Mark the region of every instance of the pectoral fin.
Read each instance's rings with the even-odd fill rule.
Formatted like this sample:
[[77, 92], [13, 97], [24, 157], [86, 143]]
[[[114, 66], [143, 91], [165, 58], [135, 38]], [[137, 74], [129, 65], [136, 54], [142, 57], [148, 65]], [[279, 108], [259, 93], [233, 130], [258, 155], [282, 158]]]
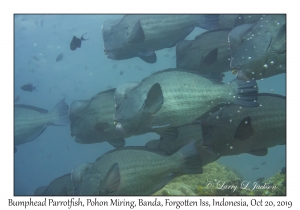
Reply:
[[155, 63], [157, 59], [156, 55], [154, 52], [152, 55], [148, 56], [139, 56], [142, 60], [148, 63]]
[[117, 190], [120, 184], [120, 173], [118, 165], [118, 163], [114, 163], [108, 171], [104, 179], [101, 181], [99, 189], [99, 193], [100, 195], [104, 194], [111, 193]]
[[163, 93], [161, 89], [161, 87], [159, 83], [155, 83], [150, 89], [147, 95], [147, 97], [144, 103], [143, 110], [145, 112], [149, 113], [154, 114], [161, 109], [162, 106], [164, 101]]
[[108, 143], [117, 148], [120, 147], [124, 147], [125, 145], [125, 139], [111, 139], [107, 140]]
[[207, 65], [208, 66], [209, 66], [216, 62], [218, 54], [218, 48], [214, 48], [216, 49], [211, 50], [206, 56], [203, 60], [203, 63]]
[[178, 137], [178, 132], [177, 128], [173, 127], [169, 127], [171, 128], [163, 128], [165, 129], [154, 131], [160, 135], [162, 140], [164, 140], [175, 141]]
[[251, 124], [251, 118], [248, 116], [241, 121], [236, 130], [233, 137], [242, 141], [246, 140], [252, 136], [254, 132]]

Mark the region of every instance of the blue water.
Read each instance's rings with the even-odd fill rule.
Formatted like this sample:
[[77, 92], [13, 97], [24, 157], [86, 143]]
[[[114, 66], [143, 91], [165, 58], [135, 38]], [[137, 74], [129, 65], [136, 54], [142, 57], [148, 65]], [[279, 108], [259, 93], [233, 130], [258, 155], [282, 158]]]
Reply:
[[[176, 67], [175, 48], [164, 49], [156, 52], [158, 58], [156, 64], [148, 64], [138, 58], [116, 61], [108, 59], [103, 52], [104, 46], [101, 33], [101, 26], [106, 19], [117, 19], [123, 15], [16, 15], [14, 21], [15, 38], [14, 55], [14, 91], [15, 97], [19, 95], [20, 99], [18, 103], [30, 105], [49, 110], [53, 108], [62, 98], [66, 98], [66, 103], [70, 104], [75, 100], [88, 100], [97, 93], [117, 86], [125, 82], [137, 82], [155, 72], [163, 69]], [[44, 133], [31, 142], [18, 146], [18, 151], [14, 156], [14, 195], [33, 195], [35, 189], [41, 186], [46, 186], [55, 178], [71, 172], [73, 168], [79, 164], [87, 162], [94, 162], [96, 158], [113, 147], [106, 142], [97, 144], [85, 145], [75, 143], [70, 134], [70, 126], [48, 126]], [[253, 181], [262, 176], [267, 178], [273, 175], [285, 165], [285, 146], [279, 146], [269, 149], [269, 154], [261, 158], [246, 154], [228, 157], [223, 157], [217, 160], [221, 163], [237, 169], [243, 176], [245, 180]], [[285, 95], [285, 74], [258, 81], [260, 92], [266, 92], [270, 93], [272, 88], [276, 94]], [[144, 145], [147, 141], [158, 138], [157, 134], [151, 133], [126, 139], [126, 145]], [[70, 51], [70, 43], [74, 35], [79, 38], [86, 32], [85, 38], [91, 39], [82, 42], [81, 48], [74, 51]], [[32, 83], [38, 91], [31, 92], [24, 92], [19, 88], [26, 83]], [[203, 29], [196, 28], [186, 39], [192, 40], [197, 35], [203, 32]], [[64, 57], [62, 61], [56, 62], [56, 58], [62, 52]], [[229, 72], [226, 76], [225, 81], [230, 81], [233, 77]], [[257, 166], [261, 167], [259, 171], [251, 169]], [[36, 56], [40, 61], [33, 60], [32, 56]], [[268, 162], [262, 167], [261, 162]], [[121, 76], [120, 71], [124, 72]]]

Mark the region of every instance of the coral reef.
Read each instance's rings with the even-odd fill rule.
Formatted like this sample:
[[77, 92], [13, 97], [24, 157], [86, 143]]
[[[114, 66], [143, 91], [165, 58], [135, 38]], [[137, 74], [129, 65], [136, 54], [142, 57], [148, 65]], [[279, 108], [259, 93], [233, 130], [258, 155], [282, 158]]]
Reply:
[[267, 196], [276, 195], [286, 195], [286, 175], [278, 173], [269, 179], [264, 182], [244, 182], [240, 174], [236, 171], [220, 164], [216, 162], [214, 162], [203, 167], [203, 174], [183, 175], [175, 178], [170, 182], [166, 186], [152, 195], [159, 196], [159, 195], [166, 196], [202, 196], [231, 195], [236, 196], [240, 195], [249, 196], [263, 195]]

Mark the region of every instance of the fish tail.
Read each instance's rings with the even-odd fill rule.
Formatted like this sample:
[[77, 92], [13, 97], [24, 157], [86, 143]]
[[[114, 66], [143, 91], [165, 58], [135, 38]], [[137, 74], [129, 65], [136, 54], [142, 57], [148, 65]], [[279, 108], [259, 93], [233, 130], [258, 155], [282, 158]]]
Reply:
[[202, 160], [200, 154], [195, 145], [195, 141], [192, 141], [184, 146], [176, 152], [176, 154], [180, 154], [182, 157], [184, 161], [183, 166], [180, 172], [178, 173], [187, 174], [198, 174], [203, 173], [202, 164]]
[[57, 125], [65, 125], [69, 124], [69, 106], [65, 103], [65, 99], [63, 99], [59, 102], [58, 102], [52, 110], [51, 113], [54, 113], [55, 115], [56, 116], [54, 121], [52, 121], [52, 124]]
[[220, 15], [208, 14], [207, 15], [203, 15], [203, 19], [202, 17], [199, 22], [198, 27], [208, 30], [214, 30], [219, 28], [219, 21]]
[[233, 80], [230, 82], [236, 84], [238, 92], [236, 96], [235, 95], [235, 99], [233, 102], [234, 104], [242, 106], [255, 107], [259, 105], [257, 102], [258, 94], [258, 89], [257, 85], [256, 80], [242, 80], [237, 78]]

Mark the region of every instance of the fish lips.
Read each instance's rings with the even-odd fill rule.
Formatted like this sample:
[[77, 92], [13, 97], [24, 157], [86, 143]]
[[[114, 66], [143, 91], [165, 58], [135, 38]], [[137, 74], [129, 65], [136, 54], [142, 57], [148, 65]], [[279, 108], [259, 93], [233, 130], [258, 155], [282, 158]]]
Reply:
[[126, 133], [121, 123], [119, 121], [116, 125], [116, 130], [121, 133], [125, 134]]
[[114, 54], [111, 50], [108, 50], [104, 49], [104, 53], [107, 57], [108, 58], [110, 59], [117, 60], [116, 56]]

